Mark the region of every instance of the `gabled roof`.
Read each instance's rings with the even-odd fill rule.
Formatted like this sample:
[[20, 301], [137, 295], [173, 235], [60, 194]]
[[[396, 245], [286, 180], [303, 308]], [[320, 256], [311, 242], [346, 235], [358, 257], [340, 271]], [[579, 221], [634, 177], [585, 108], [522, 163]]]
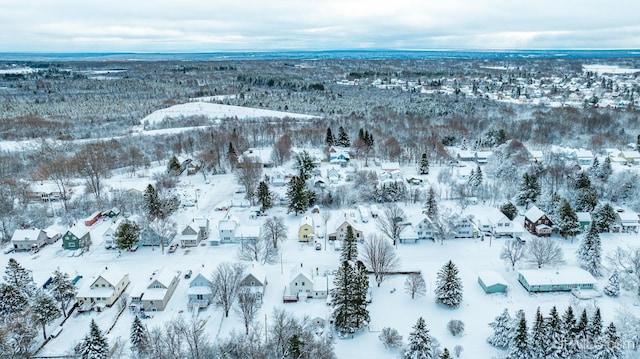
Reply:
[[494, 208], [489, 211], [486, 218], [489, 223], [489, 224], [494, 225], [500, 222], [510, 221], [509, 220], [499, 209]]
[[576, 212], [576, 216], [577, 216], [579, 222], [592, 222], [591, 214], [588, 212]]
[[313, 220], [311, 216], [307, 215], [306, 215], [301, 218], [299, 227], [301, 227], [304, 225], [308, 225], [312, 227], [313, 229]]
[[85, 226], [80, 224], [76, 224], [76, 225], [69, 228], [68, 231], [76, 237], [78, 238], [82, 238], [83, 237], [89, 233], [89, 229]]
[[507, 282], [498, 272], [491, 270], [490, 270], [479, 271], [478, 276], [487, 287], [492, 285], [501, 284], [507, 286]]
[[101, 277], [110, 284], [115, 287], [120, 281], [124, 277], [128, 274], [117, 265], [115, 264], [111, 264], [106, 267], [101, 272], [96, 279]]
[[170, 285], [173, 280], [176, 276], [176, 272], [169, 270], [166, 269], [166, 267], [164, 267], [158, 271], [152, 279], [150, 285], [149, 283], [149, 287], [150, 287], [152, 283], [157, 282], [166, 288], [169, 288]]
[[545, 215], [545, 213], [536, 206], [534, 204], [525, 214], [525, 218], [529, 219], [530, 221], [535, 222]]
[[233, 231], [237, 228], [238, 224], [239, 223], [235, 220], [231, 218], [230, 218], [226, 220], [220, 220], [218, 226], [219, 230], [228, 231]]
[[208, 219], [200, 217], [201, 218], [195, 218], [193, 221], [197, 226], [201, 228], [204, 228], [208, 227]]
[[30, 228], [32, 229], [17, 229], [15, 230], [11, 240], [14, 241], [37, 241], [38, 238], [42, 230], [34, 228]]
[[294, 279], [300, 275], [302, 275], [306, 278], [313, 284], [313, 280], [311, 276], [307, 273], [306, 269], [302, 266], [294, 266], [290, 272], [290, 281]]

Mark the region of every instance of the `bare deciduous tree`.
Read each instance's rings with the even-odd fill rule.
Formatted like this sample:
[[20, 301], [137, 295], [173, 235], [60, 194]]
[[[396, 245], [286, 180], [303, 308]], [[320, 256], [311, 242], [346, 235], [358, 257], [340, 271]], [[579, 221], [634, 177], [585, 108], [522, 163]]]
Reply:
[[538, 268], [542, 268], [543, 265], [554, 266], [564, 264], [565, 262], [562, 249], [558, 243], [548, 238], [534, 238], [526, 243], [525, 255], [525, 259], [527, 262], [535, 264]]
[[278, 248], [273, 246], [273, 242], [268, 239], [262, 238], [255, 240], [244, 240], [238, 250], [237, 256], [240, 260], [249, 261], [255, 261], [263, 265], [267, 263], [272, 264], [277, 262], [279, 252]]
[[114, 166], [114, 158], [108, 154], [109, 150], [107, 144], [102, 142], [88, 144], [85, 148], [78, 152], [74, 158], [74, 162], [78, 173], [86, 178], [88, 187], [95, 196], [98, 201], [100, 201], [102, 192], [103, 182], [104, 179], [109, 176], [110, 171]]
[[631, 278], [637, 284], [637, 295], [640, 296], [640, 247], [631, 247], [631, 246], [626, 249], [619, 247], [610, 255], [607, 257], [610, 263], [617, 268], [619, 272]]
[[422, 274], [414, 273], [409, 275], [405, 281], [405, 291], [410, 295], [413, 300], [416, 296], [421, 297], [426, 295], [426, 284]]
[[262, 229], [262, 235], [265, 240], [270, 240], [274, 248], [277, 248], [278, 242], [286, 240], [287, 236], [287, 228], [285, 225], [282, 217], [269, 217], [264, 223]]
[[169, 242], [177, 235], [177, 230], [176, 223], [166, 218], [160, 218], [158, 217], [149, 223], [149, 228], [151, 228], [158, 236], [159, 243], [156, 243], [161, 246], [161, 254], [164, 254], [165, 250], [165, 242]]
[[378, 288], [384, 280], [387, 274], [399, 268], [400, 264], [399, 260], [393, 247], [388, 240], [376, 234], [373, 234], [364, 241], [363, 247], [360, 255], [362, 261], [369, 270], [373, 272]]
[[255, 158], [248, 156], [242, 156], [242, 158], [239, 162], [235, 174], [239, 184], [243, 186], [246, 192], [246, 198], [253, 202], [254, 197], [258, 182], [262, 176], [262, 164]]
[[242, 318], [245, 329], [245, 335], [248, 335], [249, 333], [250, 326], [254, 319], [259, 308], [259, 304], [253, 292], [252, 292], [247, 288], [242, 288], [238, 293], [238, 302], [234, 309], [235, 313]]
[[237, 298], [238, 292], [240, 288], [240, 284], [243, 278], [244, 270], [244, 266], [239, 263], [230, 263], [226, 262], [218, 265], [212, 276], [213, 292], [213, 296], [217, 302], [221, 305], [224, 311], [225, 317], [228, 317], [230, 309]]
[[392, 241], [393, 245], [396, 245], [403, 228], [403, 222], [406, 217], [405, 212], [399, 207], [394, 202], [385, 206], [383, 212], [378, 217], [376, 225], [381, 232]]
[[213, 353], [213, 349], [211, 344], [205, 334], [205, 330], [207, 321], [202, 319], [193, 318], [186, 323], [181, 317], [174, 321], [174, 328], [176, 332], [184, 338], [188, 348], [189, 357], [195, 359], [210, 358]]
[[525, 246], [520, 240], [516, 239], [512, 239], [506, 241], [502, 249], [500, 254], [500, 258], [506, 261], [512, 265], [512, 268], [514, 268], [518, 261], [522, 259], [524, 255], [525, 251]]

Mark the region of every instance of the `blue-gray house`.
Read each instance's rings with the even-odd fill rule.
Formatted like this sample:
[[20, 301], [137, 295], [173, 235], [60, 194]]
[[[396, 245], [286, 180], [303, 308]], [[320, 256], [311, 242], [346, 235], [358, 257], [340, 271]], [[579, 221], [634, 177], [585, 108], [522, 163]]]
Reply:
[[189, 284], [189, 288], [187, 292], [188, 296], [188, 308], [190, 309], [196, 307], [200, 309], [208, 307], [208, 306], [212, 301], [213, 293], [212, 295], [213, 284], [211, 280], [207, 278], [205, 274], [204, 265], [199, 272], [199, 273], [195, 275]]

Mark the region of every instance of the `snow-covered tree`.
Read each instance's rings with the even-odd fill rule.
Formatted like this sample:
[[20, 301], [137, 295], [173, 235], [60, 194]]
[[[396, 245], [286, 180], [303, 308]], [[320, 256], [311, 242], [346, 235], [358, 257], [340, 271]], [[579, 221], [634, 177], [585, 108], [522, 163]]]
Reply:
[[433, 346], [433, 339], [430, 334], [423, 317], [419, 317], [418, 321], [413, 327], [414, 330], [409, 334], [408, 340], [409, 342], [406, 347], [403, 354], [403, 359], [431, 359], [436, 358]]
[[334, 287], [331, 291], [332, 297], [332, 315], [334, 319], [334, 328], [343, 334], [356, 332], [355, 330], [352, 318], [354, 312], [353, 307], [352, 295], [350, 292], [352, 279], [355, 277], [355, 272], [353, 266], [347, 261], [343, 261], [334, 278]]
[[409, 275], [405, 281], [405, 291], [410, 295], [413, 300], [416, 296], [421, 297], [426, 295], [426, 284], [424, 279], [421, 273], [413, 273]]
[[258, 185], [257, 194], [256, 192], [257, 201], [260, 203], [262, 211], [265, 211], [273, 206], [273, 201], [271, 192], [267, 181], [260, 181]]
[[429, 174], [429, 163], [428, 158], [426, 153], [421, 154], [421, 158], [419, 166], [419, 171], [418, 169], [419, 174], [424, 175]]
[[46, 331], [46, 325], [52, 323], [55, 319], [59, 318], [62, 314], [55, 301], [51, 296], [44, 292], [38, 292], [31, 306], [31, 309], [33, 313], [35, 322], [41, 325], [43, 333], [43, 338], [46, 339], [47, 338]]
[[433, 187], [430, 187], [428, 192], [426, 201], [424, 207], [424, 213], [432, 220], [436, 220], [438, 216], [438, 209], [436, 196]]
[[225, 316], [228, 317], [230, 309], [237, 299], [237, 295], [240, 288], [240, 284], [244, 276], [244, 266], [239, 263], [233, 263], [225, 262], [218, 265], [212, 276], [213, 294], [216, 300], [221, 303]]
[[257, 239], [251, 239], [243, 240], [241, 244], [238, 248], [237, 257], [241, 260], [259, 263], [261, 265], [268, 263], [272, 264], [278, 261], [279, 255], [279, 249], [273, 246], [273, 242], [264, 238], [259, 238]]
[[478, 165], [477, 168], [471, 172], [471, 173], [468, 180], [468, 184], [471, 188], [472, 193], [476, 193], [477, 190], [482, 186], [483, 182], [483, 174], [481, 169]]
[[536, 265], [538, 269], [545, 265], [548, 266], [556, 266], [565, 263], [562, 249], [557, 242], [554, 241], [549, 238], [539, 238], [535, 237], [528, 241], [526, 245], [525, 259], [529, 262]]
[[4, 318], [9, 316], [13, 314], [20, 313], [28, 304], [28, 299], [26, 295], [12, 284], [0, 283], [0, 317]]
[[636, 309], [623, 308], [616, 313], [615, 320], [618, 335], [619, 335], [621, 343], [627, 343], [628, 347], [633, 348], [640, 348], [640, 317], [639, 317]]
[[348, 225], [346, 231], [345, 237], [343, 241], [343, 244], [340, 259], [342, 261], [351, 261], [357, 259], [358, 253], [357, 246], [355, 242], [355, 237], [352, 226]]
[[312, 190], [307, 190], [305, 180], [298, 176], [293, 176], [287, 184], [287, 192], [286, 194], [288, 206], [288, 212], [292, 212], [296, 214], [305, 212], [308, 207], [314, 203], [315, 199], [315, 194]]
[[259, 181], [262, 176], [263, 166], [259, 158], [243, 155], [239, 161], [235, 172], [235, 176], [239, 184], [244, 188], [245, 194], [245, 198], [249, 200], [253, 204]]
[[496, 317], [494, 321], [488, 324], [493, 330], [493, 334], [487, 338], [487, 342], [491, 345], [498, 348], [503, 349], [507, 349], [510, 343], [512, 330], [513, 321], [511, 317], [507, 308], [505, 308], [501, 314]]
[[161, 216], [161, 208], [159, 196], [155, 188], [151, 183], [146, 188], [143, 195], [144, 200], [145, 208], [149, 216], [149, 219], [152, 220], [160, 216]]
[[459, 276], [459, 272], [456, 265], [450, 260], [440, 269], [437, 275], [435, 292], [436, 298], [436, 302], [441, 303], [448, 307], [458, 307], [462, 301], [463, 295], [462, 291], [463, 287], [462, 282]]
[[10, 258], [5, 269], [5, 274], [3, 278], [6, 283], [11, 285], [15, 288], [22, 292], [24, 295], [29, 296], [34, 293], [35, 287], [32, 278], [31, 273], [21, 265], [18, 261], [13, 258]]
[[177, 176], [181, 171], [181, 166], [179, 161], [177, 157], [175, 156], [176, 155], [172, 156], [167, 166], [167, 173], [171, 175]]
[[77, 292], [76, 287], [72, 283], [67, 273], [62, 272], [57, 268], [52, 275], [52, 281], [48, 288], [50, 290], [53, 297], [60, 305], [63, 314], [65, 314], [70, 303], [75, 297]]
[[508, 353], [508, 359], [526, 359], [535, 358], [531, 354], [531, 348], [529, 339], [526, 319], [524, 313], [522, 315], [516, 316], [517, 320], [517, 325], [513, 330], [513, 334], [510, 341]]
[[607, 258], [619, 272], [624, 275], [635, 283], [637, 287], [637, 295], [640, 296], [640, 246], [631, 246], [626, 249], [619, 247], [611, 254]]
[[596, 207], [592, 215], [592, 223], [597, 229], [600, 233], [605, 232], [609, 232], [616, 221], [616, 213], [613, 207], [609, 203], [605, 203]]
[[562, 322], [562, 331], [565, 337], [564, 344], [560, 348], [560, 358], [569, 358], [577, 353], [576, 341], [577, 333], [577, 322], [572, 306], [568, 306], [561, 318]]
[[568, 201], [564, 199], [558, 211], [558, 221], [554, 224], [563, 238], [571, 237], [572, 238], [580, 232], [580, 225], [576, 213]]
[[547, 349], [549, 344], [547, 334], [547, 329], [545, 321], [540, 311], [540, 307], [538, 307], [535, 315], [535, 319], [531, 328], [530, 341], [530, 353], [531, 357], [536, 358], [541, 358], [545, 357]]
[[500, 207], [500, 211], [510, 220], [514, 220], [516, 217], [518, 213], [517, 207], [512, 203], [511, 202], [507, 202]]
[[254, 293], [247, 288], [243, 288], [238, 291], [238, 298], [236, 307], [234, 307], [237, 315], [242, 319], [245, 329], [245, 335], [248, 335], [251, 324], [255, 318], [260, 304], [257, 300]]
[[602, 345], [599, 346], [593, 357], [599, 359], [618, 359], [623, 358], [623, 353], [621, 349], [621, 344], [620, 337], [617, 333], [616, 326], [612, 323], [610, 323], [605, 330], [603, 334], [601, 339]]
[[373, 234], [367, 238], [364, 242], [361, 254], [360, 255], [362, 262], [373, 272], [378, 288], [388, 274], [399, 268], [400, 262], [393, 247], [387, 239], [383, 238], [377, 234]]
[[599, 347], [603, 344], [601, 341], [603, 333], [603, 324], [600, 309], [601, 308], [597, 307], [592, 318], [589, 322], [586, 329], [587, 336], [589, 345], [586, 346], [586, 350], [584, 349], [582, 350], [588, 354], [594, 355], [600, 350]]
[[519, 187], [519, 191], [516, 196], [517, 204], [520, 205], [524, 205], [527, 209], [531, 203], [535, 203], [537, 199], [540, 194], [540, 187], [537, 176], [529, 173], [524, 173], [521, 183]]
[[294, 168], [298, 171], [298, 177], [302, 178], [305, 181], [312, 177], [314, 168], [317, 167], [310, 155], [306, 150], [302, 150], [297, 156], [296, 155]]
[[583, 352], [583, 349], [588, 347], [588, 345], [590, 338], [588, 330], [589, 326], [589, 320], [587, 310], [583, 309], [580, 317], [575, 327], [575, 346], [576, 346], [575, 350], [579, 353]]
[[76, 349], [78, 354], [80, 354], [83, 359], [107, 359], [109, 356], [109, 347], [107, 338], [100, 329], [95, 321], [92, 318], [90, 325], [90, 331], [85, 336]]
[[602, 254], [601, 241], [596, 226], [591, 225], [580, 244], [580, 246], [577, 251], [578, 260], [584, 269], [591, 273], [595, 277], [600, 277], [603, 275], [602, 260]]
[[502, 249], [500, 254], [500, 258], [511, 264], [512, 268], [514, 268], [518, 261], [519, 261], [524, 257], [525, 253], [525, 246], [520, 240], [516, 239], [510, 239], [505, 242]]
[[130, 334], [131, 350], [139, 357], [144, 357], [147, 352], [149, 348], [149, 334], [147, 329], [140, 319], [139, 316], [135, 316], [130, 329]]
[[385, 205], [382, 213], [378, 216], [376, 224], [377, 228], [388, 238], [389, 238], [395, 246], [404, 227], [402, 223], [406, 217], [405, 213], [399, 206], [394, 203]]
[[620, 290], [619, 275], [617, 270], [614, 270], [613, 274], [609, 277], [608, 283], [604, 288], [604, 293], [609, 296], [613, 297], [617, 297], [620, 293]]
[[561, 353], [561, 349], [563, 345], [565, 338], [565, 334], [563, 330], [563, 324], [558, 312], [554, 305], [550, 311], [549, 316], [546, 320], [547, 338], [548, 342], [544, 353], [546, 358], [554, 359], [558, 358], [562, 358]]
[[444, 348], [443, 352], [442, 353], [438, 358], [441, 359], [450, 359], [452, 358], [450, 353], [448, 349], [449, 348]]
[[282, 217], [274, 216], [266, 219], [262, 227], [262, 235], [265, 240], [269, 240], [273, 243], [273, 247], [277, 248], [279, 242], [286, 240], [287, 236], [287, 228]]
[[338, 136], [335, 142], [337, 146], [345, 147], [349, 147], [350, 145], [350, 140], [348, 135], [342, 125], [339, 127]]
[[378, 337], [385, 347], [389, 349], [395, 349], [399, 348], [402, 344], [402, 337], [397, 330], [389, 327], [384, 327]]
[[328, 127], [326, 131], [325, 142], [326, 145], [328, 146], [332, 146], [334, 145], [336, 141], [333, 135], [332, 131], [330, 127]]
[[114, 242], [119, 249], [124, 250], [128, 250], [139, 241], [141, 229], [139, 225], [132, 221], [125, 220], [119, 224], [116, 230], [114, 237]]

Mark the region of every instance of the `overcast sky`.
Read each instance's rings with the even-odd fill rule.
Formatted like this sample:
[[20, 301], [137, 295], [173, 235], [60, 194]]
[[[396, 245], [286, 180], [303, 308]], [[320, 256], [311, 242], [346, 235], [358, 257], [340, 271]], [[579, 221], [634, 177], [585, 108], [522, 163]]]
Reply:
[[640, 49], [640, 0], [384, 0], [165, 0], [102, 0], [0, 0], [0, 52], [22, 52], [181, 51], [384, 49]]

